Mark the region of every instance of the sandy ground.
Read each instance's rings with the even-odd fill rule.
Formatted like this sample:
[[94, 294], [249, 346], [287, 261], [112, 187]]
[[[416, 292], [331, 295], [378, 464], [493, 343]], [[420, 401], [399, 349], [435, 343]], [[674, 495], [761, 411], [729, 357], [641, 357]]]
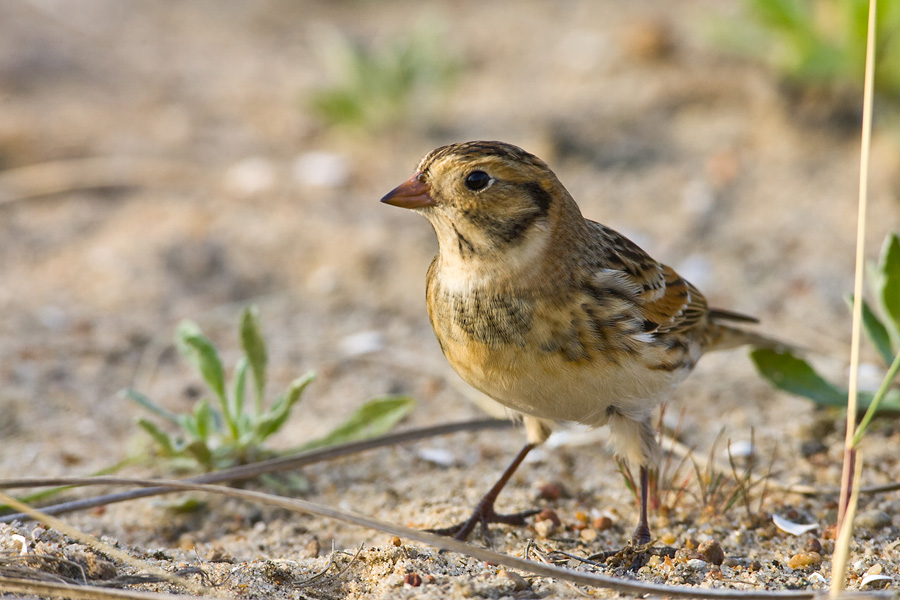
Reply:
[[[0, 477], [90, 473], [143, 449], [147, 441], [133, 424], [143, 411], [117, 394], [133, 385], [172, 410], [189, 410], [198, 382], [169, 346], [173, 327], [184, 317], [198, 321], [232, 363], [237, 355], [235, 324], [243, 305], [258, 303], [270, 348], [273, 389], [311, 368], [320, 375], [271, 446], [286, 449], [321, 435], [368, 398], [387, 393], [410, 393], [419, 403], [403, 428], [481, 416], [469, 392], [445, 364], [426, 320], [423, 295], [424, 272], [437, 247], [427, 222], [377, 200], [410, 174], [419, 157], [443, 142], [502, 138], [548, 160], [588, 216], [620, 230], [696, 284], [714, 304], [760, 316], [763, 330], [817, 351], [812, 360], [836, 382], [845, 378], [849, 323], [844, 298], [852, 286], [859, 134], [826, 118], [828, 111], [791, 106], [771, 71], [722, 51], [712, 33], [742, 23], [739, 2], [493, 2], [198, 2], [175, 4], [97, 0], [71, 3], [37, 1], [0, 4]], [[537, 577], [519, 583], [494, 566], [414, 545], [397, 546], [384, 534], [233, 501], [204, 498], [201, 510], [181, 515], [166, 500], [146, 500], [67, 517], [70, 523], [166, 566], [200, 565], [216, 578], [230, 577], [216, 593], [237, 597], [566, 597], [610, 594]], [[461, 434], [317, 465], [302, 472], [312, 487], [306, 498], [420, 528], [459, 520], [524, 441], [521, 431], [503, 433]], [[670, 419], [684, 410], [681, 440], [705, 457], [718, 434], [737, 443], [755, 437], [761, 457], [776, 452], [774, 479], [832, 487], [838, 483], [842, 418], [770, 389], [756, 374], [744, 351], [708, 356], [672, 399]], [[834, 498], [768, 493], [762, 510], [821, 527], [800, 537], [751, 523], [742, 508], [705, 507], [695, 481], [667, 519], [654, 523], [656, 533], [682, 549], [714, 537], [724, 549], [726, 565], [658, 564], [627, 575], [651, 581], [744, 589], [825, 587], [830, 579], [830, 543], [824, 531], [834, 518]], [[599, 433], [593, 444], [562, 436], [522, 468], [501, 501], [513, 510], [545, 505], [559, 516], [562, 527], [496, 528], [494, 548], [521, 556], [528, 541], [582, 555], [621, 546], [633, 527], [637, 510]], [[457, 84], [439, 97], [418, 101], [399, 122], [366, 133], [327, 126], [309, 110], [308, 97], [329, 81], [321, 50], [335, 31], [375, 45], [436, 25], [462, 66]], [[862, 498], [867, 524], [854, 540], [850, 586], [878, 566], [898, 584], [900, 501], [895, 493]], [[881, 133], [874, 139], [868, 255], [874, 257], [885, 234], [900, 223], [900, 157], [896, 135]], [[867, 484], [900, 478], [900, 429], [884, 421], [865, 443]], [[339, 550], [365, 549], [346, 572], [325, 585], [294, 586], [325, 566], [332, 544]], [[325, 153], [339, 164], [334, 179], [322, 182], [301, 167], [313, 153]], [[15, 534], [32, 537], [33, 525], [0, 526], [0, 551], [16, 552]], [[49, 530], [41, 538], [44, 551], [73, 554], [69, 541]], [[794, 569], [790, 559], [818, 547], [826, 560]], [[135, 475], [170, 475], [159, 463], [126, 472]], [[560, 499], [546, 498], [550, 482], [563, 488]]]

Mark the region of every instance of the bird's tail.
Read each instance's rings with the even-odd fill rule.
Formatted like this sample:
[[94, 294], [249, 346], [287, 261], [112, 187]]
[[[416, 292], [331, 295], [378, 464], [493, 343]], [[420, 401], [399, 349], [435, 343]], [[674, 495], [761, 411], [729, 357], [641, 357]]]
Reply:
[[758, 348], [765, 348], [782, 351], [793, 350], [800, 350], [797, 347], [774, 338], [722, 323], [722, 321], [740, 322], [750, 324], [758, 323], [757, 319], [738, 313], [717, 309], [713, 309], [709, 311], [710, 326], [707, 331], [706, 347], [710, 350], [724, 350], [746, 345]]

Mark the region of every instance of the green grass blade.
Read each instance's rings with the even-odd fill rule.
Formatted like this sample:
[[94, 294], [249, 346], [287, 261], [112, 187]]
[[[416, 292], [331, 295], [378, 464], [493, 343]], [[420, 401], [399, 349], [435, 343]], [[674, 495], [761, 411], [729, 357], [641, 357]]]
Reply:
[[790, 393], [808, 398], [819, 405], [826, 406], [845, 407], [847, 393], [834, 386], [821, 377], [806, 361], [796, 357], [788, 351], [781, 352], [769, 349], [759, 349], [751, 351], [750, 355], [760, 375], [771, 383], [774, 387]]
[[190, 321], [183, 321], [178, 327], [176, 333], [176, 344], [188, 360], [192, 363], [207, 385], [214, 393], [224, 408], [227, 404], [225, 392], [225, 379], [223, 366], [217, 351], [209, 339], [204, 336], [198, 326]]
[[294, 404], [298, 401], [306, 387], [315, 379], [315, 373], [310, 371], [293, 381], [286, 393], [278, 397], [271, 408], [253, 425], [255, 443], [260, 444], [266, 439], [280, 429], [286, 421]]
[[[868, 337], [887, 365], [890, 365], [894, 359], [894, 353], [891, 344], [890, 334], [887, 328], [874, 312], [868, 302], [864, 300], [862, 307], [862, 321], [864, 329]], [[852, 308], [853, 296], [848, 297], [848, 305]]]
[[176, 413], [172, 412], [157, 404], [141, 393], [133, 389], [129, 388], [121, 392], [123, 396], [135, 402], [152, 413], [169, 421], [175, 424], [179, 424], [179, 417]]
[[[900, 368], [900, 354], [899, 352], [885, 376], [881, 385], [875, 394], [862, 420], [855, 431], [852, 443], [853, 447], [857, 446], [863, 437], [870, 422], [875, 416], [882, 404], [883, 400], [887, 397], [890, 387]], [[893, 394], [895, 400], [900, 401], [900, 393]]]
[[161, 449], [163, 455], [167, 457], [174, 456], [177, 452], [170, 436], [157, 425], [151, 421], [142, 418], [137, 421], [138, 426], [145, 430], [157, 444]]
[[208, 401], [204, 399], [197, 403], [194, 410], [194, 422], [196, 423], [198, 438], [205, 442], [209, 439], [211, 432], [215, 430], [215, 419]]
[[249, 364], [245, 356], [239, 360], [235, 369], [232, 387], [232, 393], [229, 399], [227, 410], [225, 410], [225, 418], [233, 440], [238, 440], [244, 432], [241, 427], [245, 419], [242, 419], [246, 388], [246, 376]]
[[240, 332], [241, 344], [249, 364], [254, 383], [256, 414], [261, 415], [266, 381], [266, 374], [268, 358], [266, 347], [259, 322], [258, 308], [254, 305], [246, 308], [242, 314], [240, 324]]
[[415, 400], [407, 396], [385, 396], [368, 401], [360, 407], [344, 422], [325, 436], [305, 444], [303, 449], [310, 449], [366, 439], [385, 434], [389, 431], [415, 407]]

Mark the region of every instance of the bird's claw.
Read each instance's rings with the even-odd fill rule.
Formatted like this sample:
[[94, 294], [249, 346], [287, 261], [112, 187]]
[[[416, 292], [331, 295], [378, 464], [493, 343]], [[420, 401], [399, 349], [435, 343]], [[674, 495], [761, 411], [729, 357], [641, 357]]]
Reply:
[[448, 527], [425, 530], [431, 533], [451, 537], [459, 541], [465, 541], [477, 525], [481, 525], [482, 534], [485, 541], [489, 543], [489, 523], [495, 523], [519, 526], [525, 525], [527, 517], [540, 513], [540, 509], [532, 509], [516, 513], [506, 514], [496, 513], [492, 505], [486, 507], [479, 505], [467, 520]]

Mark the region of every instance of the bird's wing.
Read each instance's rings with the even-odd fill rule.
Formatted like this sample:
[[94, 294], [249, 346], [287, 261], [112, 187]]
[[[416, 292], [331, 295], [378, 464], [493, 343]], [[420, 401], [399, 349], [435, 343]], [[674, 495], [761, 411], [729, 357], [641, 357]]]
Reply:
[[613, 273], [617, 279], [626, 281], [633, 290], [634, 302], [644, 322], [645, 331], [655, 333], [666, 333], [689, 329], [706, 317], [709, 311], [705, 297], [690, 283], [681, 277], [671, 268], [656, 261], [626, 237], [602, 225], [592, 222], [599, 243], [608, 251], [604, 253], [602, 269], [608, 274]]

